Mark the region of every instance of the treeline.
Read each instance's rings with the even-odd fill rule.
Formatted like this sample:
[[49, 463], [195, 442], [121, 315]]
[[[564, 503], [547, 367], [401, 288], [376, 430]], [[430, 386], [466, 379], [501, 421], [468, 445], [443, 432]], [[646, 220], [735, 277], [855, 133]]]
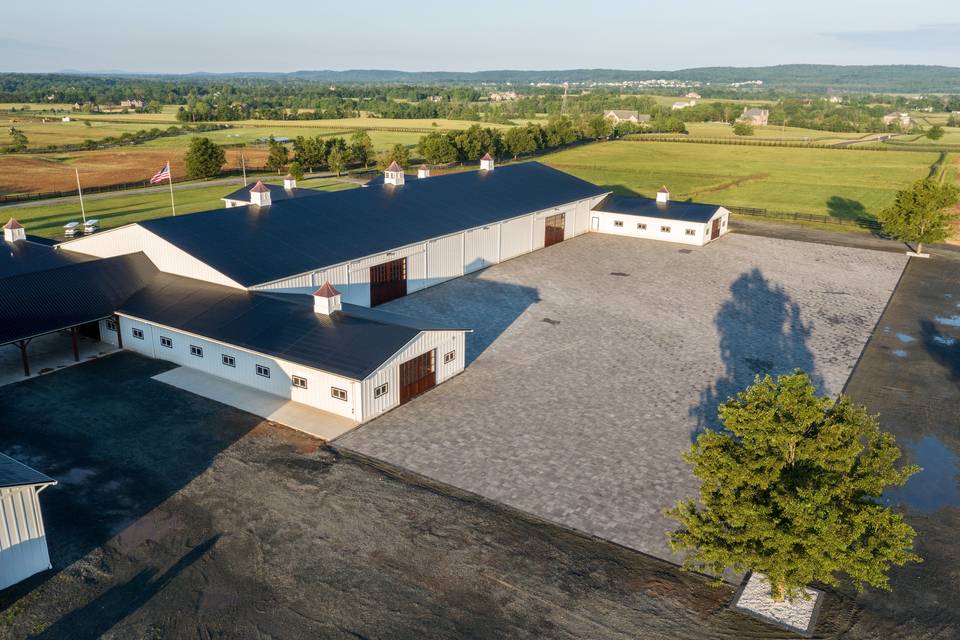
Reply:
[[118, 136], [108, 136], [98, 139], [87, 139], [78, 144], [48, 145], [42, 147], [30, 148], [28, 137], [20, 130], [10, 126], [9, 133], [11, 144], [7, 146], [0, 146], [0, 152], [7, 153], [12, 153], [29, 151], [34, 152], [43, 152], [89, 150], [99, 149], [126, 144], [137, 144], [160, 138], [226, 129], [231, 125], [219, 124], [202, 124], [191, 126], [179, 126], [173, 125], [163, 129], [159, 128], [143, 129], [133, 132], [125, 132]]

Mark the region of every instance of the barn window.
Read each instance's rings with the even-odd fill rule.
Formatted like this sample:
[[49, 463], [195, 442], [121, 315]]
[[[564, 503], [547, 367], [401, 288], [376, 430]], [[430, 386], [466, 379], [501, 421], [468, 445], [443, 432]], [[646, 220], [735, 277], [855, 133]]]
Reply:
[[721, 228], [725, 228], [727, 223], [727, 222], [726, 218], [725, 218], [721, 220]]
[[270, 378], [270, 368], [264, 365], [256, 364], [256, 374], [262, 377]]
[[346, 390], [334, 387], [331, 387], [331, 396], [336, 399], [344, 401], [348, 400], [347, 399], [347, 392]]
[[222, 364], [225, 366], [234, 367], [236, 366], [236, 362], [234, 357], [226, 354], [222, 354]]
[[643, 231], [644, 231], [648, 228], [647, 227], [646, 223], [637, 223], [637, 229]]
[[445, 352], [443, 360], [444, 364], [446, 364], [450, 363], [454, 361], [456, 356], [455, 351], [450, 351], [446, 353]]
[[689, 236], [693, 236], [697, 235], [695, 229], [694, 229], [689, 228], [685, 229], [685, 235]]
[[661, 226], [660, 229], [661, 232], [666, 233], [670, 233], [671, 231], [671, 227], [667, 226]]
[[203, 356], [203, 348], [195, 345], [190, 345], [190, 355], [202, 358]]
[[294, 387], [303, 389], [307, 389], [308, 387], [307, 379], [303, 377], [294, 375], [292, 377], [292, 383]]
[[173, 342], [171, 338], [164, 336], [160, 336], [160, 344], [162, 347], [171, 348], [173, 347]]
[[624, 225], [623, 221], [621, 220], [615, 220], [614, 222], [614, 226], [617, 227], [623, 227]]
[[105, 324], [107, 329], [115, 332], [118, 330], [117, 321], [114, 319], [110, 318], [105, 320]]
[[144, 334], [142, 330], [142, 329], [137, 328], [133, 328], [132, 330], [132, 334], [134, 338], [143, 340], [144, 338]]
[[388, 382], [378, 386], [374, 390], [374, 398], [379, 398], [386, 395], [388, 391]]

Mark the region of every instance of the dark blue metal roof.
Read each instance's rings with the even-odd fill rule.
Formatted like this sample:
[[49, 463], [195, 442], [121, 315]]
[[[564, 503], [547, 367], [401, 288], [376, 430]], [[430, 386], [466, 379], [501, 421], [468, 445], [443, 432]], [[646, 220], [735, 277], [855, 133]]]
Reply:
[[0, 487], [11, 487], [40, 484], [54, 484], [55, 480], [25, 465], [0, 452]]
[[221, 286], [161, 272], [142, 290], [120, 305], [119, 313], [332, 373], [356, 380], [363, 380], [422, 331], [437, 328], [408, 318], [401, 325], [392, 314], [358, 313], [353, 305], [344, 305], [344, 309], [329, 316], [314, 313], [312, 296], [261, 293]]
[[[313, 196], [325, 193], [324, 191], [306, 188], [296, 188], [288, 190], [281, 185], [263, 184], [269, 190], [271, 198], [271, 202], [278, 202], [284, 200]], [[250, 191], [254, 186], [249, 184], [223, 197], [225, 199], [237, 200], [247, 202], [251, 202]]]
[[597, 211], [699, 223], [706, 223], [711, 219], [720, 205], [677, 201], [672, 201], [662, 204], [657, 203], [654, 199], [639, 197], [628, 197], [611, 194], [593, 208]]
[[141, 253], [102, 259], [94, 259], [16, 275], [0, 279], [0, 344], [41, 335], [110, 316], [121, 302], [145, 285], [158, 272], [152, 262]]
[[0, 278], [49, 269], [72, 264], [89, 261], [95, 258], [75, 253], [61, 251], [49, 244], [34, 241], [31, 236], [26, 240], [20, 240], [13, 242], [6, 242], [0, 239]]
[[409, 181], [399, 187], [384, 185], [318, 194], [314, 197], [280, 201], [268, 207], [235, 207], [138, 223], [242, 285], [256, 285], [541, 210], [605, 193], [603, 188], [542, 164], [531, 162], [500, 167], [493, 171], [471, 171]]

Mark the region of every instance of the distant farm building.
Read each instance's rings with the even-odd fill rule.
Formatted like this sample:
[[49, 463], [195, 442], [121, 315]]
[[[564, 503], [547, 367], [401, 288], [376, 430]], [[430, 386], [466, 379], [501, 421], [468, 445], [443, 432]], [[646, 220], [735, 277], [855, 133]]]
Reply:
[[671, 105], [671, 109], [675, 110], [679, 110], [695, 106], [697, 104], [697, 100], [693, 99], [694, 100], [680, 101], [676, 101]]
[[494, 92], [489, 95], [489, 99], [494, 102], [507, 101], [514, 101], [518, 99], [518, 94], [514, 91], [506, 91], [502, 92]]
[[652, 117], [648, 114], [642, 114], [637, 111], [621, 110], [609, 110], [604, 113], [604, 117], [615, 124], [630, 122], [637, 124], [644, 124], [649, 122]]
[[139, 99], [128, 99], [120, 101], [120, 108], [137, 109], [142, 109], [144, 106], [144, 101]]
[[903, 128], [910, 128], [912, 125], [912, 118], [907, 112], [892, 112], [882, 117], [882, 121], [884, 125], [896, 124]]
[[754, 126], [768, 126], [769, 110], [758, 108], [749, 108], [744, 110], [739, 119], [740, 121], [745, 122]]
[[695, 92], [688, 92], [684, 97], [688, 99], [699, 100], [701, 99], [701, 95]]

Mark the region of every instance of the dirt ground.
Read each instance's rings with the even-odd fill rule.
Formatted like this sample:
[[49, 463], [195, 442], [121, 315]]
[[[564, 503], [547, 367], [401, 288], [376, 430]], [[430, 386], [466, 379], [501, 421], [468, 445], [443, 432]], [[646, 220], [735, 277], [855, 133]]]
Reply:
[[[0, 154], [0, 193], [28, 193], [76, 190], [76, 179], [74, 167], [78, 167], [83, 188], [149, 180], [169, 159], [175, 181], [185, 178], [184, 152], [179, 149], [132, 148], [128, 150], [113, 149], [96, 151], [86, 151], [57, 154]], [[244, 148], [243, 152], [247, 165], [261, 167], [266, 163], [267, 150], [258, 148]], [[225, 169], [240, 169], [240, 149], [226, 149], [226, 160]]]

